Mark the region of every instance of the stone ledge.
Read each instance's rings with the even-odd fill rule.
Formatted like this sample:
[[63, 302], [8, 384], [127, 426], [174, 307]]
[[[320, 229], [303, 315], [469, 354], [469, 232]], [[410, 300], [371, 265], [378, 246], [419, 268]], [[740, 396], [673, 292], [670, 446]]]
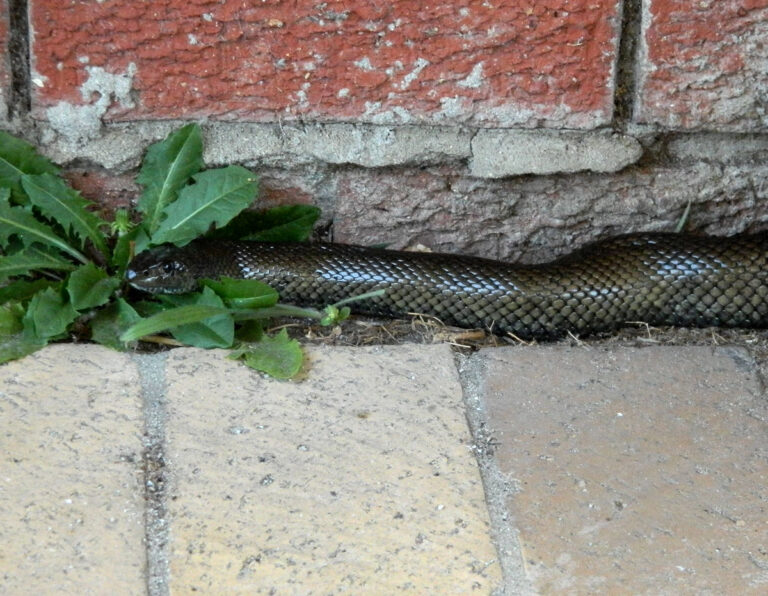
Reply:
[[571, 173], [580, 171], [615, 172], [637, 161], [643, 153], [639, 142], [632, 137], [610, 132], [595, 132], [589, 133], [536, 131], [480, 130], [472, 141], [473, 156], [470, 162], [470, 171], [473, 176], [488, 178], [497, 178], [527, 174], [542, 174]]
[[[288, 167], [313, 164], [349, 164], [367, 167], [415, 166], [469, 160], [471, 175], [482, 178], [498, 178], [518, 175], [584, 171], [613, 172], [635, 162], [643, 152], [640, 144], [632, 137], [604, 131], [580, 132], [525, 131], [508, 129], [469, 129], [454, 127], [361, 125], [345, 123], [292, 125], [245, 123], [207, 123], [203, 125], [206, 140], [205, 160], [210, 165], [238, 162], [250, 162], [258, 166]], [[158, 140], [183, 123], [179, 121], [110, 124], [102, 128], [98, 136], [86, 139], [66, 136], [63, 129], [44, 124], [42, 138], [45, 152], [57, 162], [64, 163], [79, 159], [86, 159], [106, 168], [124, 170], [137, 166], [147, 145]]]
[[470, 156], [470, 132], [457, 127], [388, 126], [348, 124], [310, 124], [303, 127], [238, 123], [210, 125], [206, 127], [207, 140], [206, 163], [224, 163], [247, 160], [301, 160], [318, 161], [333, 164], [351, 164], [366, 167], [377, 167], [430, 164], [465, 159]]
[[667, 143], [667, 152], [671, 158], [681, 161], [706, 161], [727, 163], [764, 162], [768, 161], [768, 135], [762, 134], [699, 133], [675, 136]]

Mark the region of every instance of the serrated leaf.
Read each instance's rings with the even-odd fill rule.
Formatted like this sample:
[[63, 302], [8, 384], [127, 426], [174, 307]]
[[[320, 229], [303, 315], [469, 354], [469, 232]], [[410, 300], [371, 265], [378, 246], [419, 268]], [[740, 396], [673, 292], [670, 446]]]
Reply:
[[247, 280], [224, 277], [217, 281], [206, 279], [202, 281], [203, 285], [210, 288], [232, 308], [261, 308], [273, 306], [277, 303], [279, 296], [278, 292], [265, 283], [255, 280]]
[[34, 352], [45, 346], [47, 342], [39, 339], [29, 333], [24, 331], [12, 335], [0, 336], [0, 364], [21, 358]]
[[51, 270], [70, 271], [75, 269], [75, 265], [70, 261], [64, 258], [58, 251], [54, 251], [46, 247], [37, 244], [24, 248], [17, 252], [6, 256], [0, 256], [0, 281], [4, 281], [12, 277], [29, 275], [40, 270]]
[[[170, 331], [171, 335], [176, 339], [187, 345], [203, 348], [222, 348], [231, 347], [234, 340], [234, 321], [231, 315], [228, 313], [207, 318], [201, 321], [178, 326]], [[177, 306], [194, 305], [203, 305], [224, 308], [224, 301], [209, 288], [205, 287], [202, 291], [186, 295], [171, 295], [162, 297], [168, 302]]]
[[92, 263], [87, 263], [76, 270], [71, 274], [67, 283], [67, 290], [72, 306], [77, 310], [83, 310], [100, 306], [108, 302], [113, 293], [121, 283], [119, 279], [110, 276], [103, 270]]
[[246, 235], [241, 239], [249, 241], [276, 242], [302, 242], [307, 240], [312, 233], [314, 225], [320, 214], [320, 209], [313, 206], [301, 205], [275, 207], [263, 213], [263, 229]]
[[289, 337], [285, 329], [282, 329], [276, 336], [265, 336], [257, 343], [251, 344], [246, 348], [233, 351], [229, 358], [238, 359], [243, 359], [246, 365], [254, 369], [268, 374], [276, 378], [286, 379], [295, 376], [301, 368], [303, 361], [303, 354], [299, 343]]
[[125, 208], [117, 208], [114, 213], [114, 219], [109, 225], [111, 234], [119, 236], [126, 234], [136, 227], [131, 221], [131, 212]]
[[18, 301], [0, 306], [0, 337], [10, 336], [19, 333], [23, 330], [23, 322], [24, 308]]
[[39, 209], [43, 216], [56, 222], [63, 227], [66, 233], [73, 233], [80, 241], [80, 248], [84, 248], [86, 240], [90, 239], [96, 249], [108, 259], [109, 251], [104, 233], [99, 229], [109, 224], [87, 209], [93, 204], [81, 197], [80, 193], [71, 188], [60, 178], [47, 174], [22, 176], [22, 185], [32, 204]]
[[197, 322], [215, 316], [229, 313], [228, 309], [203, 305], [190, 305], [169, 309], [137, 322], [126, 330], [120, 337], [120, 341], [126, 342], [135, 340], [145, 336], [176, 328], [180, 325]]
[[138, 202], [138, 209], [145, 215], [144, 224], [149, 233], [153, 234], [160, 225], [163, 214], [168, 205], [175, 201], [180, 191], [187, 183], [190, 177], [203, 167], [202, 152], [202, 139], [199, 125], [193, 122], [172, 133], [164, 140], [150, 146], [143, 161], [137, 182], [145, 188]]
[[22, 204], [29, 203], [21, 183], [21, 177], [25, 174], [31, 175], [48, 173], [57, 174], [60, 170], [46, 158], [40, 155], [32, 145], [3, 131], [0, 131], [0, 187], [9, 188], [15, 202]]
[[33, 214], [21, 207], [12, 207], [6, 202], [0, 201], [0, 245], [6, 247], [11, 236], [15, 236], [26, 246], [30, 246], [35, 242], [56, 248], [71, 255], [82, 263], [86, 263], [87, 259], [83, 255], [55, 233], [51, 227], [38, 221]]
[[149, 245], [149, 240], [144, 229], [140, 227], [136, 227], [124, 234], [120, 235], [115, 245], [110, 263], [116, 270], [115, 277], [122, 278], [133, 256], [145, 248]]
[[62, 283], [63, 282], [43, 279], [32, 281], [18, 280], [8, 284], [0, 288], [0, 304], [4, 304], [11, 301], [24, 302], [28, 300], [38, 292], [47, 288], [61, 289]]
[[229, 167], [205, 171], [194, 176], [195, 184], [186, 187], [180, 192], [178, 200], [165, 208], [166, 217], [151, 239], [154, 244], [172, 243], [181, 247], [207, 231], [211, 225], [223, 226], [244, 209], [250, 205], [255, 196], [257, 188], [255, 175], [246, 169], [239, 166], [227, 166]]
[[264, 334], [263, 326], [261, 320], [249, 320], [241, 323], [236, 327], [235, 336], [238, 341], [245, 342], [255, 342], [260, 341]]
[[52, 288], [48, 288], [35, 294], [29, 304], [24, 320], [25, 324], [33, 333], [35, 337], [41, 340], [46, 340], [56, 338], [64, 334], [69, 326], [80, 315], [69, 302], [66, 302], [60, 292]]
[[91, 321], [91, 340], [116, 350], [122, 351], [126, 349], [125, 343], [120, 340], [120, 336], [124, 331], [141, 318], [133, 307], [121, 298], [105, 308], [98, 311]]
[[279, 242], [302, 242], [308, 239], [320, 214], [320, 208], [308, 205], [292, 205], [288, 206], [280, 206], [260, 211], [244, 211], [222, 228], [213, 231], [206, 236], [217, 239]]
[[139, 300], [130, 304], [142, 318], [146, 318], [162, 312], [168, 308], [168, 306], [152, 300]]

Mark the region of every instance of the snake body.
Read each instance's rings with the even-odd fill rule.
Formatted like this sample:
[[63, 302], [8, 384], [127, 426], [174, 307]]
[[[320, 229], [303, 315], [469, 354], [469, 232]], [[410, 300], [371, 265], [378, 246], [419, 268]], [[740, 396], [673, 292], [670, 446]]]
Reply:
[[161, 247], [138, 255], [126, 276], [135, 288], [156, 293], [174, 293], [194, 290], [200, 278], [230, 277], [262, 280], [278, 290], [284, 302], [312, 306], [322, 306], [382, 288], [385, 295], [351, 303], [354, 312], [398, 318], [412, 312], [435, 316], [445, 323], [468, 328], [486, 328], [498, 333], [512, 333], [521, 338], [556, 338], [569, 332], [584, 335], [614, 330], [632, 321], [654, 325], [749, 327], [768, 327], [768, 233], [727, 238], [658, 233], [623, 235], [596, 243], [547, 264], [515, 265], [481, 258], [444, 254], [394, 251], [335, 244], [281, 244], [211, 241], [196, 241], [182, 248]]

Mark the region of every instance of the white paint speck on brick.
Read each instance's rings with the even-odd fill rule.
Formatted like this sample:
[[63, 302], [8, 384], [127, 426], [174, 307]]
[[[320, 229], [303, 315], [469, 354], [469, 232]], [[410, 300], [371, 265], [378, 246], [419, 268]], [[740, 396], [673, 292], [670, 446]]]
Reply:
[[458, 118], [463, 114], [462, 106], [463, 108], [463, 99], [457, 96], [445, 97], [440, 99], [441, 109], [436, 115], [436, 120]]
[[484, 80], [483, 73], [483, 63], [482, 61], [475, 64], [470, 73], [466, 78], [458, 82], [457, 85], [466, 88], [477, 88], [481, 86]]
[[[123, 73], [111, 73], [100, 67], [85, 67], [89, 77], [80, 88], [81, 96], [86, 105], [78, 105], [67, 102], [60, 102], [46, 110], [47, 119], [55, 131], [72, 142], [98, 138], [101, 134], [102, 118], [113, 103], [129, 108], [134, 107], [131, 92], [133, 80], [137, 70], [136, 63], [130, 63]], [[93, 97], [97, 97], [96, 101], [91, 101]]]
[[400, 89], [403, 90], [407, 89], [414, 80], [416, 80], [423, 69], [431, 63], [427, 60], [420, 57], [413, 64], [414, 68], [411, 72], [404, 76], [402, 81], [400, 85]]
[[366, 56], [356, 61], [353, 64], [362, 70], [367, 71], [373, 71], [374, 69], [371, 63], [369, 58]]

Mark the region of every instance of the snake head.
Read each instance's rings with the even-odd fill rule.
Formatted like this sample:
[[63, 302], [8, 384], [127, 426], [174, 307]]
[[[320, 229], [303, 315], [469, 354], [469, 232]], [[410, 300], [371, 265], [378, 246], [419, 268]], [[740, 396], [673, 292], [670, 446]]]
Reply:
[[136, 256], [129, 266], [126, 272], [126, 279], [132, 287], [149, 293], [172, 294], [189, 292], [197, 289], [197, 280], [187, 251], [174, 247], [165, 246], [152, 249]]

